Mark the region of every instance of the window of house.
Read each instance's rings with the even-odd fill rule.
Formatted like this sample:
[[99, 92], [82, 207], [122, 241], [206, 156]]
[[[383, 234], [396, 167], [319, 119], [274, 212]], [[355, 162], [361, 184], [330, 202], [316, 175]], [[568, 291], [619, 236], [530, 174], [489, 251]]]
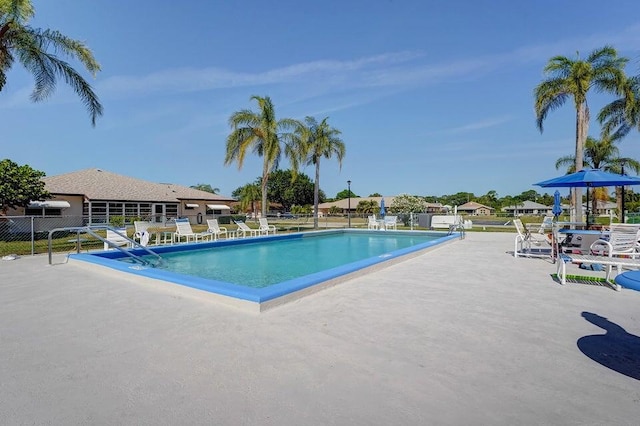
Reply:
[[139, 215], [143, 220], [147, 220], [151, 217], [152, 213], [152, 207], [150, 203], [140, 203], [139, 206]]
[[139, 216], [139, 207], [138, 203], [125, 203], [125, 217], [130, 218]]
[[165, 210], [167, 219], [168, 218], [176, 218], [177, 216], [178, 208], [178, 204], [166, 204]]
[[107, 202], [91, 202], [91, 223], [106, 223], [107, 213]]
[[123, 214], [123, 203], [109, 203], [109, 216], [122, 216]]

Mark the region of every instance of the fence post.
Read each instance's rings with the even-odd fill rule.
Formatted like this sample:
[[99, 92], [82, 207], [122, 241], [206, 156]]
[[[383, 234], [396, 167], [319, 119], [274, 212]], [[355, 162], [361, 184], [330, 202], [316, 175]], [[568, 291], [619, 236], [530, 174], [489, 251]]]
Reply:
[[30, 217], [31, 221], [31, 255], [34, 256], [35, 252], [35, 240], [34, 223], [35, 217], [33, 216]]

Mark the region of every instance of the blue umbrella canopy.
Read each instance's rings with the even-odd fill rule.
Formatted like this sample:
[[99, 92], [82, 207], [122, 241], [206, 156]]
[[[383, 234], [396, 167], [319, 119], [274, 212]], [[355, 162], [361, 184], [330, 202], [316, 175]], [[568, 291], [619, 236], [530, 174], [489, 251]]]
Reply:
[[[535, 185], [543, 187], [596, 187], [619, 186], [640, 185], [640, 178], [627, 176], [608, 172], [598, 169], [584, 169], [580, 171], [555, 178], [536, 183]], [[589, 193], [587, 189], [587, 211], [586, 215], [587, 227], [589, 224]]]
[[384, 218], [385, 214], [386, 214], [385, 209], [385, 203], [384, 198], [381, 198], [380, 206], [380, 210], [379, 215]]
[[557, 189], [554, 194], [554, 203], [552, 208], [552, 212], [556, 217], [560, 215], [562, 213], [561, 200], [560, 192]]
[[597, 169], [584, 169], [580, 171], [555, 178], [536, 183], [535, 185], [543, 187], [595, 187], [618, 186], [640, 185], [640, 178], [616, 174]]

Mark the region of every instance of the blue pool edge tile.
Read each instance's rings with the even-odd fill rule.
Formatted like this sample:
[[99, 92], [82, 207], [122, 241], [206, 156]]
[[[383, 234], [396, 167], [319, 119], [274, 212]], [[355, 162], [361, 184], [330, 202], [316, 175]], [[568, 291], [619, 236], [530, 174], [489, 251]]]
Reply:
[[[371, 258], [365, 259], [261, 288], [252, 288], [222, 281], [208, 279], [122, 262], [116, 260], [127, 256], [118, 250], [102, 251], [91, 253], [70, 254], [71, 258], [140, 276], [164, 281], [220, 295], [260, 304], [284, 297], [334, 279], [392, 260], [400, 258], [408, 254], [428, 249], [460, 237], [457, 233], [449, 235], [444, 233], [429, 231], [385, 231], [401, 233], [427, 233], [431, 235], [439, 235], [438, 239], [382, 254]], [[241, 244], [253, 243], [263, 240], [279, 240], [309, 237], [320, 234], [352, 232], [359, 233], [373, 232], [378, 233], [383, 231], [351, 230], [325, 230], [260, 237], [171, 245], [166, 246], [152, 247], [153, 251], [159, 254], [173, 252]], [[148, 254], [142, 249], [135, 249], [130, 252], [140, 256]]]

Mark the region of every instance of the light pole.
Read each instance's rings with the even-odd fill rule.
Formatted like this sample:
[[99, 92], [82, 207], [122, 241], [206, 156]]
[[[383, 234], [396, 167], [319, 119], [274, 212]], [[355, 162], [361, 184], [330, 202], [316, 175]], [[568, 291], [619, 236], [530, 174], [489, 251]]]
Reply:
[[348, 187], [348, 228], [352, 227], [351, 226], [351, 216], [350, 212], [351, 208], [350, 199], [351, 192], [350, 190], [351, 180], [349, 180], [347, 181]]

